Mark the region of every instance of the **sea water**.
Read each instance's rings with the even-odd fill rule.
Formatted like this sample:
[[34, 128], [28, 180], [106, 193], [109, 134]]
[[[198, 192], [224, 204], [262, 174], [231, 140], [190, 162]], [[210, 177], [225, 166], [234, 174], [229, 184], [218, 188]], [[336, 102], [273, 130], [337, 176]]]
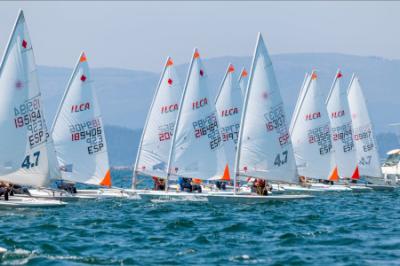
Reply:
[[[277, 265], [400, 265], [400, 190], [392, 192], [336, 193], [322, 195], [311, 200], [277, 203], [253, 204], [213, 204], [202, 202], [143, 202], [135, 200], [121, 199], [96, 200], [73, 202], [64, 208], [0, 210], [0, 263], [6, 265], [194, 265], [246, 265], [250, 264]], [[120, 185], [128, 186], [131, 173], [124, 171], [113, 172], [115, 182]]]

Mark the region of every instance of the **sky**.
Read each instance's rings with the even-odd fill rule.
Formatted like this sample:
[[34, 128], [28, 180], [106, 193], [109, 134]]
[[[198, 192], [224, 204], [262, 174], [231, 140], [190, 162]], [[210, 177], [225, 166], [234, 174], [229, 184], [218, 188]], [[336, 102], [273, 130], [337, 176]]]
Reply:
[[209, 58], [223, 56], [248, 56], [253, 53], [257, 32], [262, 33], [271, 54], [309, 52], [333, 52], [359, 55], [383, 57], [389, 59], [400, 59], [400, 2], [373, 2], [369, 1], [343, 2], [290, 1], [276, 2], [242, 2], [236, 1], [206, 2], [171, 2], [167, 1], [157, 2], [104, 2], [80, 2], [76, 1], [68, 2], [55, 1], [36, 2], [0, 1], [0, 51], [3, 53], [19, 9], [24, 10], [35, 52], [36, 62], [41, 65], [72, 67], [82, 50], [86, 51], [91, 67], [113, 67], [160, 72], [166, 56], [171, 56], [177, 64], [189, 61], [194, 47], [198, 47], [202, 57]]

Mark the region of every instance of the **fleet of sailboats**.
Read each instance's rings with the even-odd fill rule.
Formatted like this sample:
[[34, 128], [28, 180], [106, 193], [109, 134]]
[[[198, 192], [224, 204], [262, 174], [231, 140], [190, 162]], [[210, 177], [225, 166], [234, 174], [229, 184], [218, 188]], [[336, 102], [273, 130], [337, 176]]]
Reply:
[[[1, 149], [7, 151], [0, 154], [0, 181], [30, 187], [30, 194], [13, 197], [7, 201], [0, 200], [0, 206], [65, 206], [64, 202], [56, 199], [87, 199], [100, 197], [129, 197], [137, 194], [141, 199], [174, 198], [231, 202], [262, 202], [272, 200], [292, 200], [312, 198], [309, 193], [333, 191], [338, 192], [367, 190], [367, 186], [359, 186], [360, 180], [365, 179], [369, 182], [368, 189], [382, 189], [388, 187], [382, 174], [373, 127], [358, 77], [353, 75], [347, 92], [341, 84], [343, 73], [338, 69], [327, 98], [323, 89], [319, 86], [317, 70], [306, 74], [289, 124], [271, 59], [261, 34], [259, 32], [249, 74], [244, 68], [238, 73], [234, 65], [229, 64], [214, 100], [214, 89], [209, 85], [207, 72], [202, 62], [198, 49], [194, 49], [184, 86], [180, 82], [172, 58], [167, 58], [148, 113], [133, 170], [132, 189], [113, 188], [105, 134], [100, 108], [90, 72], [86, 54], [82, 52], [70, 77], [50, 131], [47, 130], [31, 40], [29, 36], [23, 12], [20, 11], [1, 61], [0, 76], [0, 128], [3, 136], [0, 140]], [[139, 178], [155, 180], [155, 189], [138, 189]], [[196, 183], [200, 193], [183, 190], [183, 182]], [[213, 182], [234, 183], [227, 189], [213, 186]], [[258, 183], [266, 184], [261, 193], [248, 185]], [[74, 184], [82, 184], [95, 187], [91, 189], [76, 189]], [[57, 188], [50, 187], [53, 181], [57, 182]]]

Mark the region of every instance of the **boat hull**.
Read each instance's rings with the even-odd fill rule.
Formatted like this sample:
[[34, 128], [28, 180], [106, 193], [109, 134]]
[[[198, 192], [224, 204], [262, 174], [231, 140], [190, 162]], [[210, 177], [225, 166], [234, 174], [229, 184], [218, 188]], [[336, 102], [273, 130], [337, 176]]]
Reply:
[[0, 200], [0, 208], [35, 208], [44, 207], [48, 208], [53, 207], [63, 207], [67, 205], [67, 203], [61, 201], [48, 199], [41, 199], [29, 197], [10, 197], [8, 201], [4, 200]]

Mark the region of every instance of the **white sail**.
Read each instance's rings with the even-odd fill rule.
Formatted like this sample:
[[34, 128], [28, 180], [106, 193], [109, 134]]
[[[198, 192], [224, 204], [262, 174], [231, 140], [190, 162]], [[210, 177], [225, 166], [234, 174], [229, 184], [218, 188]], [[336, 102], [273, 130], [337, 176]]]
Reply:
[[142, 135], [141, 143], [139, 148], [134, 170], [135, 175], [140, 174], [159, 177], [166, 178], [168, 173], [167, 168], [175, 124], [179, 108], [179, 103], [183, 90], [177, 75], [172, 59], [168, 58], [162, 74], [153, 99]]
[[255, 50], [247, 89], [242, 113], [238, 149], [236, 159], [236, 175], [257, 177], [280, 182], [288, 182], [293, 183], [297, 182], [296, 168], [291, 141], [289, 136], [284, 107], [270, 57], [266, 48], [261, 34], [259, 34]]
[[190, 65], [186, 82], [184, 88], [177, 120], [170, 157], [169, 170], [171, 176], [178, 176], [203, 179], [217, 178], [222, 176], [227, 163], [223, 146], [223, 142], [220, 135], [218, 119], [215, 106], [211, 96], [212, 94], [207, 83], [207, 75], [196, 48], [195, 50]]
[[306, 86], [307, 88], [309, 81], [310, 83], [310, 75], [307, 73], [306, 73], [302, 84], [300, 88], [299, 94], [297, 99], [295, 107], [293, 113], [289, 128], [289, 134], [291, 135], [292, 133], [294, 124], [298, 117], [299, 106], [301, 105], [301, 101], [303, 100], [305, 91], [306, 91]]
[[316, 72], [312, 72], [311, 77], [304, 90], [303, 97], [300, 101], [297, 117], [294, 123], [291, 137], [295, 154], [296, 162], [299, 175], [311, 178], [320, 179], [326, 179], [334, 181], [338, 179], [337, 169], [334, 165], [330, 126], [330, 122], [324, 100], [324, 96], [317, 84], [317, 76]]
[[1, 134], [0, 143], [0, 180], [23, 185], [43, 186], [48, 183], [48, 165], [46, 143], [46, 138], [47, 134], [43, 112], [37, 73], [32, 46], [23, 12], [20, 11], [3, 57], [0, 71], [0, 130]]
[[52, 131], [52, 135], [61, 173], [63, 179], [75, 182], [98, 185], [111, 186], [111, 180], [105, 135], [100, 109], [92, 83], [86, 56], [82, 53], [73, 72], [68, 84], [54, 121]]
[[339, 177], [358, 179], [359, 177], [357, 163], [357, 155], [353, 140], [352, 127], [352, 121], [347, 96], [347, 91], [341, 85], [342, 74], [339, 70], [336, 75], [326, 102], [327, 109], [331, 124], [331, 130], [332, 144], [334, 152], [334, 157], [338, 170]]
[[236, 78], [234, 65], [229, 64], [228, 68], [221, 84], [219, 92], [216, 98], [216, 106], [220, 127], [221, 136], [224, 143], [225, 152], [227, 157], [229, 169], [233, 170], [239, 133], [240, 129], [240, 123], [242, 103], [242, 93], [237, 79]]
[[349, 86], [348, 93], [349, 108], [351, 113], [353, 129], [353, 135], [355, 147], [356, 147], [359, 172], [360, 176], [376, 177], [380, 178], [382, 175], [377, 146], [373, 131], [373, 126], [369, 116], [366, 102], [357, 76], [353, 75]]
[[240, 75], [238, 80], [240, 88], [242, 94], [242, 98], [244, 98], [246, 93], [247, 86], [248, 80], [248, 73], [244, 67], [243, 67], [240, 73]]

